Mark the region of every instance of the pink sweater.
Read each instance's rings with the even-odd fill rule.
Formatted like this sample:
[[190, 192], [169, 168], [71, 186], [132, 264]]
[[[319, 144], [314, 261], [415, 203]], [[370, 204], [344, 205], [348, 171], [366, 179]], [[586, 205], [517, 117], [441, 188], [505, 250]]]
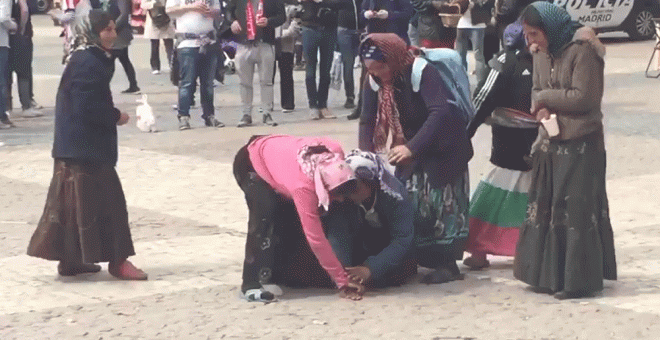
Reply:
[[335, 282], [339, 288], [346, 286], [348, 281], [347, 274], [342, 265], [335, 255], [323, 229], [319, 213], [319, 202], [315, 190], [314, 182], [302, 170], [297, 159], [299, 150], [307, 145], [316, 145], [320, 143], [327, 147], [331, 152], [340, 154], [343, 159], [344, 154], [340, 144], [332, 139], [320, 137], [299, 137], [283, 135], [271, 135], [256, 139], [248, 147], [250, 160], [257, 174], [280, 194], [293, 200], [301, 221], [303, 231], [310, 246], [319, 262]]

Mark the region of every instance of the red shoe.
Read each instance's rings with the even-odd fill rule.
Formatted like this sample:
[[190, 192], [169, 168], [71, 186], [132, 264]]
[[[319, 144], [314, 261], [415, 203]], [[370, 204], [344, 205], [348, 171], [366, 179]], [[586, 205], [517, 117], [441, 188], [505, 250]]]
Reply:
[[108, 267], [109, 273], [117, 278], [124, 280], [147, 280], [148, 275], [141, 270], [135, 267], [132, 263], [127, 260], [125, 260], [119, 264], [114, 263], [110, 263]]
[[74, 276], [79, 274], [90, 273], [95, 273], [101, 271], [101, 266], [94, 264], [81, 264], [83, 263], [75, 264], [68, 264], [61, 260], [58, 266], [58, 273], [62, 276]]

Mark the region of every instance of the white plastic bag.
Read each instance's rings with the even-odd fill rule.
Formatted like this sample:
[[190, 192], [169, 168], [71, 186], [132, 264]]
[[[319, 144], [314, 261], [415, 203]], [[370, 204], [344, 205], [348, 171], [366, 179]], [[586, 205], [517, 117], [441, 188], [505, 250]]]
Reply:
[[331, 81], [330, 88], [335, 90], [340, 91], [343, 80], [343, 65], [341, 55], [341, 53], [335, 51], [334, 54], [330, 74]]
[[136, 124], [139, 129], [144, 132], [156, 132], [155, 119], [151, 106], [148, 103], [148, 99], [146, 94], [143, 94], [141, 99], [139, 99], [136, 101], [142, 104], [136, 107], [136, 113], [137, 119]]

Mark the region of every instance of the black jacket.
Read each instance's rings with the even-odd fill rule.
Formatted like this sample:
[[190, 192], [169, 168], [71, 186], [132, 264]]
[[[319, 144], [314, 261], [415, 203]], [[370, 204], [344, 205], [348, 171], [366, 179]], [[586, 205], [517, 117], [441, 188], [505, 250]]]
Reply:
[[[526, 51], [508, 50], [489, 62], [493, 67], [483, 87], [476, 90], [473, 102], [477, 113], [468, 126], [468, 133], [470, 137], [474, 136], [477, 129], [492, 113], [495, 108], [499, 107], [515, 109], [524, 112], [530, 112], [531, 102], [532, 76], [533, 69], [532, 56]], [[491, 163], [503, 168], [524, 171], [531, 169], [523, 157], [529, 154], [531, 146], [536, 138], [538, 130], [505, 127], [492, 124], [492, 138]]]
[[320, 2], [310, 0], [301, 2], [302, 7], [301, 22], [301, 26], [312, 27], [337, 27], [338, 13], [339, 10], [348, 6], [350, 1], [344, 0], [323, 0]]
[[338, 12], [338, 27], [355, 30], [362, 30], [365, 26], [365, 20], [363, 16], [361, 16], [361, 8], [363, 0], [344, 0], [347, 4], [342, 7]]
[[[257, 27], [256, 36], [255, 41], [262, 41], [266, 43], [274, 45], [275, 43], [275, 28], [282, 25], [286, 20], [286, 16], [283, 2], [280, 0], [263, 0], [264, 6], [264, 16], [269, 19], [267, 26], [262, 28]], [[237, 19], [241, 26], [241, 32], [235, 36], [239, 42], [243, 42], [247, 41], [246, 32], [247, 32], [246, 7], [249, 0], [230, 0], [226, 8], [227, 23], [230, 24]], [[255, 14], [256, 14], [258, 8], [254, 8]]]
[[120, 117], [120, 111], [114, 107], [110, 86], [110, 82], [114, 72], [114, 59], [108, 57], [104, 51], [96, 47], [91, 47], [73, 53], [63, 73], [56, 97], [54, 141], [52, 153], [53, 158], [65, 158], [100, 164], [116, 165], [117, 159], [117, 122]]

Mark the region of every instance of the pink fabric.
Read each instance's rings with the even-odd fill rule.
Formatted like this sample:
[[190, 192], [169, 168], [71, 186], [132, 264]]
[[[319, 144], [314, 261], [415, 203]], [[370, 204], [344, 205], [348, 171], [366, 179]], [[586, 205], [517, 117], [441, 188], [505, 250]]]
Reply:
[[[326, 237], [321, 222], [319, 212], [319, 200], [316, 190], [317, 183], [304, 172], [298, 160], [300, 150], [306, 146], [322, 144], [343, 161], [344, 153], [340, 144], [334, 140], [322, 137], [300, 137], [281, 135], [271, 135], [256, 139], [248, 147], [250, 160], [257, 174], [280, 194], [293, 200], [300, 218], [303, 231], [311, 249], [321, 265], [335, 282], [339, 288], [346, 286], [348, 281], [347, 273], [333, 251]], [[320, 170], [318, 166], [315, 170]]]
[[472, 254], [478, 253], [489, 254], [504, 256], [515, 256], [516, 247], [519, 236], [519, 228], [513, 227], [502, 227], [471, 217], [469, 220], [469, 233], [465, 248], [466, 251]]
[[335, 158], [318, 166], [314, 178], [316, 193], [320, 204], [327, 212], [329, 208], [330, 200], [329, 190], [330, 191], [334, 189], [350, 180], [355, 179], [354, 173], [344, 160], [343, 155], [335, 154]]

